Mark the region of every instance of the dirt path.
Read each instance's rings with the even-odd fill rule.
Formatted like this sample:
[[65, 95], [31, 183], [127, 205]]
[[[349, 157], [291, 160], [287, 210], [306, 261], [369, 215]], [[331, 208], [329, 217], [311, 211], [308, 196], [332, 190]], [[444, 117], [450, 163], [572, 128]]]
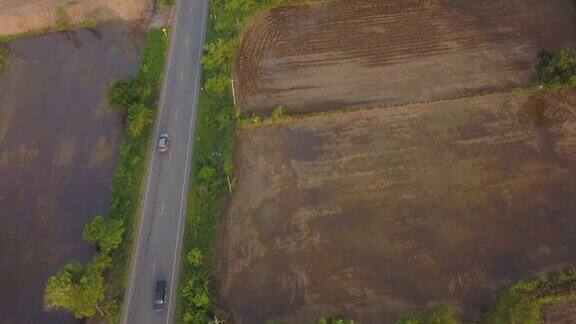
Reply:
[[340, 1], [327, 1], [307, 7], [287, 7], [265, 13], [250, 25], [245, 34], [237, 61], [237, 93], [240, 104], [246, 112], [269, 113], [276, 105], [282, 105], [289, 113], [301, 113], [354, 106], [377, 106], [429, 101], [509, 89], [528, 84], [538, 53], [543, 48], [568, 48], [576, 46], [576, 14], [569, 0], [490, 0], [486, 1], [468, 0], [449, 1], [443, 0], [384, 0], [344, 0]]

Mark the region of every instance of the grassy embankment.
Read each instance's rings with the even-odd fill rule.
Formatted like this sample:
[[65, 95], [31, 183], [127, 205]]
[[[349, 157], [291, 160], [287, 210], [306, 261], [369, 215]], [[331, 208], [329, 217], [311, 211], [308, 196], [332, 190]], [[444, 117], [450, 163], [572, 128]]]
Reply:
[[109, 320], [114, 321], [118, 318], [124, 293], [135, 231], [137, 215], [140, 203], [142, 185], [146, 170], [149, 151], [153, 117], [153, 112], [157, 106], [167, 52], [167, 38], [161, 29], [150, 29], [147, 34], [142, 56], [142, 60], [137, 76], [121, 80], [114, 84], [109, 93], [109, 102], [116, 108], [123, 110], [126, 116], [126, 124], [127, 134], [121, 149], [113, 185], [109, 219], [123, 219], [126, 230], [122, 242], [111, 254], [112, 258], [112, 265], [107, 274], [108, 283], [106, 296], [107, 302], [111, 307], [109, 313]]
[[204, 70], [203, 90], [199, 98], [199, 103], [193, 164], [190, 185], [181, 270], [181, 277], [178, 297], [177, 322], [194, 323], [204, 323], [214, 320], [216, 302], [213, 292], [213, 276], [216, 250], [215, 237], [223, 199], [231, 194], [234, 186], [232, 156], [234, 134], [240, 113], [234, 106], [231, 90], [231, 79], [233, 71], [235, 52], [244, 26], [257, 14], [265, 10], [288, 3], [288, 0], [235, 0], [212, 0], [210, 9], [211, 17], [208, 28], [204, 54], [202, 61]]

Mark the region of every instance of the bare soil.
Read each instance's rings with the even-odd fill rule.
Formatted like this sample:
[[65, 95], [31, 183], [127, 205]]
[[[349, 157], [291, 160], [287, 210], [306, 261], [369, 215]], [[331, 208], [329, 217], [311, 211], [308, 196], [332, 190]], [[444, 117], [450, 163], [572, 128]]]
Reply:
[[545, 324], [569, 324], [576, 323], [576, 295], [572, 294], [574, 295], [569, 298], [559, 301], [550, 303], [545, 305], [542, 310], [542, 322]]
[[422, 102], [506, 90], [528, 84], [540, 50], [544, 48], [573, 48], [576, 44], [576, 13], [570, 0], [456, 0], [340, 0], [326, 1], [308, 6], [290, 6], [266, 12], [254, 21], [246, 30], [239, 51], [235, 86], [238, 102], [249, 113], [269, 113], [275, 106], [282, 105], [288, 113], [302, 113], [355, 106], [378, 106]]
[[574, 239], [576, 235], [576, 92], [546, 95], [500, 94], [307, 118], [284, 124], [239, 131], [236, 142], [236, 192], [223, 215], [218, 274], [218, 292], [237, 323], [263, 323], [265, 319], [275, 318], [290, 323], [310, 323], [321, 315], [343, 313], [362, 323], [389, 323], [400, 314], [411, 313], [439, 303], [447, 302], [469, 317], [476, 317], [494, 302], [494, 290], [515, 281], [572, 264], [576, 258]]
[[107, 105], [106, 93], [108, 86], [114, 79], [136, 72], [143, 32], [119, 25], [109, 25], [98, 29], [74, 32], [56, 33], [11, 42], [7, 66], [0, 75], [0, 288], [0, 323], [76, 323], [71, 315], [43, 311], [43, 291], [48, 277], [72, 259], [88, 260], [94, 252], [94, 247], [82, 238], [82, 228], [96, 216], [107, 214], [115, 162], [122, 136], [121, 116]]
[[24, 0], [0, 0], [0, 36], [5, 35], [17, 34], [34, 30], [50, 29], [55, 27], [58, 19], [57, 12], [59, 7], [64, 8], [68, 14], [71, 24], [78, 25], [89, 19], [98, 21], [123, 20], [132, 21], [144, 18], [147, 10], [150, 4], [150, 0]]

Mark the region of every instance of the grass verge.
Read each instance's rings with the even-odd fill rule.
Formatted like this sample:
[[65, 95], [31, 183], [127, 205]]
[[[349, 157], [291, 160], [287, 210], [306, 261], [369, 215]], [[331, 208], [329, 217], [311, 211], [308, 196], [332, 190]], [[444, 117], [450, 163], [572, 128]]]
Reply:
[[237, 1], [211, 0], [210, 5], [211, 18], [208, 28], [204, 54], [202, 61], [204, 70], [203, 83], [203, 90], [200, 95], [197, 116], [196, 134], [183, 247], [183, 252], [176, 318], [176, 322], [191, 323], [206, 323], [224, 319], [225, 315], [217, 314], [215, 310], [217, 303], [213, 291], [213, 277], [216, 258], [216, 233], [223, 199], [231, 194], [234, 186], [232, 158], [235, 128], [239, 117], [239, 110], [235, 110], [230, 85], [236, 48], [245, 25], [257, 14], [265, 10], [288, 3], [288, 0], [241, 0]]
[[[150, 29], [147, 34], [143, 50], [141, 65], [136, 76], [118, 81], [111, 88], [109, 94], [109, 101], [115, 107], [121, 109], [127, 113], [126, 124], [127, 134], [121, 148], [119, 160], [116, 169], [110, 206], [110, 219], [123, 219], [126, 230], [121, 244], [111, 253], [112, 265], [107, 274], [108, 283], [106, 292], [107, 304], [109, 308], [109, 322], [117, 322], [122, 303], [136, 228], [136, 223], [141, 197], [143, 180], [146, 173], [152, 128], [152, 120], [131, 119], [129, 114], [139, 114], [134, 111], [135, 107], [142, 110], [154, 110], [157, 106], [167, 50], [167, 38], [161, 29]], [[140, 123], [135, 125], [130, 123]]]

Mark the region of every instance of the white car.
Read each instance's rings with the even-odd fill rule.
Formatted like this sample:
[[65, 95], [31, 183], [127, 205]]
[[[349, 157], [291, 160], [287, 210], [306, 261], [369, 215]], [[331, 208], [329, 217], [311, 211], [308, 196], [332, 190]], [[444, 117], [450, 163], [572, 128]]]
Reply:
[[169, 145], [169, 140], [170, 138], [168, 134], [166, 133], [164, 133], [160, 135], [158, 141], [158, 151], [162, 153], [168, 151]]

